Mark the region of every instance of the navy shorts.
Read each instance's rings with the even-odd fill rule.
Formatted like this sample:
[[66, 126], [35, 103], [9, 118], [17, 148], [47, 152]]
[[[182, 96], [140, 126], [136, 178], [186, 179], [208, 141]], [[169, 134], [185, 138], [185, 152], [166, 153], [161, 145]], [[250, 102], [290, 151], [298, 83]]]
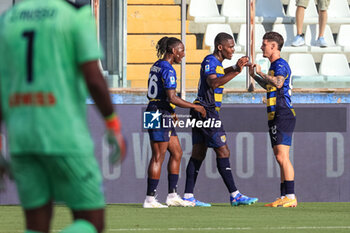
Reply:
[[158, 110], [162, 115], [160, 116], [161, 128], [159, 129], [148, 129], [149, 136], [151, 141], [160, 142], [167, 142], [169, 141], [171, 136], [177, 136], [175, 129], [172, 124], [170, 128], [163, 128], [163, 124], [162, 126], [164, 116], [171, 116], [173, 112], [171, 112], [167, 110], [159, 108], [158, 108], [154, 105], [149, 105], [146, 110], [147, 111], [155, 112]]
[[292, 135], [295, 127], [296, 121], [296, 117], [292, 118], [288, 117], [288, 118], [279, 117], [275, 117], [275, 119], [274, 120], [268, 121], [270, 140], [273, 148], [276, 145], [286, 145], [291, 146], [292, 142]]
[[[198, 128], [196, 127], [192, 128], [192, 141], [193, 145], [196, 144], [203, 144], [203, 143], [207, 145], [207, 147], [216, 148], [222, 147], [222, 146], [226, 145], [226, 134], [224, 130], [222, 122], [221, 123], [221, 127], [209, 127], [205, 128], [205, 127]], [[205, 121], [211, 118], [211, 121], [215, 120], [217, 123], [217, 121], [221, 121], [218, 114], [215, 110], [216, 109], [207, 109], [206, 107], [207, 114], [206, 118], [203, 118], [200, 113], [192, 109], [190, 110], [191, 120], [194, 119], [202, 121]]]

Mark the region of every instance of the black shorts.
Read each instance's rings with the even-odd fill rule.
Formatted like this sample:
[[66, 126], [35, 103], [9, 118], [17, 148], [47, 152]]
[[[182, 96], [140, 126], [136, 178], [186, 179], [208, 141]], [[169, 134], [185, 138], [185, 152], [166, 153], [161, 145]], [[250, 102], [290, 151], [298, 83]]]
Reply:
[[292, 142], [292, 136], [295, 126], [296, 122], [296, 118], [295, 117], [291, 118], [291, 117], [286, 118], [279, 116], [281, 117], [275, 117], [275, 119], [270, 121], [268, 121], [270, 140], [273, 148], [276, 145], [286, 145], [291, 146]]
[[[203, 118], [200, 113], [192, 109], [190, 110], [191, 120], [196, 118], [196, 121], [205, 121], [210, 120], [210, 124], [209, 125], [211, 126], [216, 125], [212, 123], [215, 122], [217, 127], [196, 127], [192, 128], [192, 141], [193, 145], [196, 144], [205, 144], [209, 147], [214, 148], [218, 148], [223, 146], [226, 145], [226, 134], [223, 128], [223, 125], [220, 119], [218, 113], [214, 110], [216, 109], [207, 109], [206, 107], [207, 114], [206, 118]], [[221, 126], [219, 128], [217, 123], [220, 121], [221, 122]]]

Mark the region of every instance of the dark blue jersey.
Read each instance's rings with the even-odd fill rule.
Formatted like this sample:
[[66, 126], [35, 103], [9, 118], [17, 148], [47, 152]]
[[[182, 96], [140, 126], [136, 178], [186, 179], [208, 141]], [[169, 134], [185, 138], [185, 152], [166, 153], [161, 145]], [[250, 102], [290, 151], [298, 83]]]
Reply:
[[268, 84], [267, 86], [267, 106], [268, 120], [273, 120], [275, 117], [275, 115], [294, 117], [295, 113], [291, 100], [291, 71], [289, 65], [284, 59], [280, 58], [273, 62], [272, 61], [268, 74], [271, 76], [283, 76], [285, 79], [283, 86], [279, 89], [272, 85]]
[[201, 65], [200, 78], [198, 86], [198, 93], [196, 98], [195, 103], [199, 103], [203, 106], [210, 108], [215, 108], [216, 111], [219, 112], [221, 105], [224, 86], [219, 87], [214, 90], [208, 85], [207, 80], [208, 76], [212, 74], [216, 74], [217, 78], [224, 76], [224, 69], [221, 62], [212, 54], [205, 57]]
[[158, 61], [154, 63], [150, 70], [148, 82], [148, 92], [147, 97], [150, 101], [149, 104], [155, 104], [166, 109], [170, 107], [170, 104], [167, 97], [166, 90], [171, 89], [176, 89], [176, 73], [174, 69], [170, 63], [166, 61], [162, 60], [158, 60]]

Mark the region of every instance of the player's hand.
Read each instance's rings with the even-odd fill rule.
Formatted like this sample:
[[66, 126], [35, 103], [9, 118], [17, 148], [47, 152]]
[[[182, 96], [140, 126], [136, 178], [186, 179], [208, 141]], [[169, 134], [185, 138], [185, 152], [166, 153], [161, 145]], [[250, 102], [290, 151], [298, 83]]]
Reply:
[[194, 107], [195, 111], [199, 112], [203, 118], [206, 118], [206, 111], [204, 107], [200, 105], [196, 105], [196, 107]]
[[236, 66], [236, 67], [235, 71], [237, 72], [241, 72], [243, 68], [243, 67], [247, 65], [249, 61], [249, 57], [248, 56], [244, 56], [240, 58], [237, 62], [235, 66]]
[[126, 144], [123, 136], [121, 132], [120, 120], [119, 119], [114, 113], [112, 116], [107, 119], [106, 118], [107, 136], [107, 141], [110, 147], [110, 149], [109, 162], [113, 165], [120, 163], [125, 159], [126, 153]]
[[258, 64], [251, 64], [249, 67], [249, 72], [250, 76], [255, 76], [256, 74], [261, 72], [261, 66]]

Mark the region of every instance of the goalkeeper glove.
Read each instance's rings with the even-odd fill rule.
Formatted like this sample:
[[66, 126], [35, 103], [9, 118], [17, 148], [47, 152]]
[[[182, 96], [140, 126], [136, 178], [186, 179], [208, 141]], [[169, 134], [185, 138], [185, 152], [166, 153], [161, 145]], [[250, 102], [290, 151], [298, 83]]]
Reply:
[[114, 113], [110, 116], [105, 118], [105, 122], [107, 130], [107, 141], [110, 146], [111, 151], [109, 157], [109, 162], [113, 165], [115, 164], [123, 161], [126, 155], [126, 146], [124, 138], [122, 134], [121, 133], [121, 124], [119, 119], [115, 113]]

